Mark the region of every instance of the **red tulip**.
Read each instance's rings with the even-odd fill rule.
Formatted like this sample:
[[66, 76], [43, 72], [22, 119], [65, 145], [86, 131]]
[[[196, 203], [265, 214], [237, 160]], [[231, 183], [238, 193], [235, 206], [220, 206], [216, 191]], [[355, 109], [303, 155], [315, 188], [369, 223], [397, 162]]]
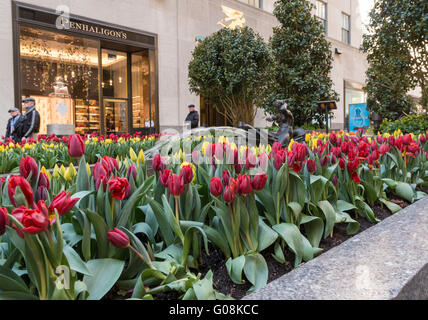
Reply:
[[74, 206], [79, 199], [80, 198], [77, 198], [71, 199], [70, 194], [71, 196], [70, 192], [67, 192], [63, 190], [53, 199], [49, 206], [49, 212], [50, 214], [54, 214], [54, 210], [55, 208], [58, 212], [59, 216], [62, 216], [68, 213]]
[[129, 186], [129, 181], [125, 178], [114, 178], [109, 180], [107, 183], [110, 186], [108, 191], [112, 193], [112, 197], [120, 200], [124, 200], [125, 199], [127, 194], [127, 190]]
[[161, 182], [164, 187], [168, 187], [168, 183], [169, 177], [172, 173], [171, 170], [167, 169], [165, 169], [160, 176], [160, 180]]
[[113, 229], [115, 230], [112, 230], [108, 231], [107, 236], [107, 240], [115, 246], [115, 247], [120, 248], [127, 248], [130, 244], [130, 240], [127, 234], [120, 230], [116, 228]]
[[127, 178], [129, 181], [132, 174], [132, 176], [135, 183], [137, 176], [137, 172], [136, 167], [135, 165], [131, 165], [128, 167]]
[[85, 144], [82, 138], [79, 134], [74, 134], [69, 138], [68, 143], [68, 151], [71, 157], [74, 158], [78, 158], [82, 157], [85, 153]]
[[327, 160], [329, 160], [327, 156], [325, 156], [321, 159], [320, 163], [322, 167], [327, 166], [329, 161]]
[[339, 166], [342, 171], [345, 169], [345, 162], [343, 158], [340, 158], [339, 161]]
[[39, 187], [46, 187], [44, 188], [48, 189], [50, 188], [50, 184], [48, 176], [44, 173], [40, 173], [39, 177], [38, 186]]
[[99, 180], [99, 178], [101, 175], [105, 177], [109, 177], [111, 172], [109, 164], [97, 162], [94, 167], [93, 170], [93, 174], [95, 181]]
[[360, 183], [361, 181], [359, 175], [358, 176], [357, 172], [353, 172], [352, 175], [352, 180], [357, 183]]
[[262, 190], [265, 186], [267, 181], [267, 177], [265, 173], [263, 172], [259, 172], [254, 176], [252, 181], [251, 184], [253, 189], [259, 191], [257, 190]]
[[49, 218], [46, 212], [42, 212], [39, 208], [31, 209], [26, 208], [23, 211], [22, 219], [21, 221], [24, 227], [21, 231], [31, 234], [37, 234], [47, 229], [49, 225]]
[[246, 158], [246, 161], [245, 166], [247, 170], [248, 170], [255, 167], [257, 163], [257, 160], [256, 155], [252, 154], [254, 153], [249, 152]]
[[336, 145], [337, 138], [336, 134], [332, 133], [329, 135], [329, 141], [332, 145]]
[[338, 186], [338, 179], [336, 175], [335, 174], [332, 180], [333, 185], [336, 187]]
[[359, 164], [358, 160], [356, 160], [348, 162], [348, 167], [347, 165], [348, 171], [351, 175], [352, 174], [356, 171], [359, 165]]
[[37, 186], [36, 195], [36, 199], [39, 200], [47, 200], [47, 189], [43, 186], [39, 186], [38, 188]]
[[240, 174], [238, 177], [238, 193], [242, 195], [246, 195], [251, 193], [252, 189], [251, 180], [249, 176], [245, 174], [241, 176]]
[[390, 146], [388, 145], [384, 145], [384, 144], [380, 146], [378, 150], [381, 155], [383, 155], [388, 152], [390, 152]]
[[286, 154], [284, 149], [282, 149], [275, 153], [274, 158], [274, 166], [277, 171], [280, 170], [280, 169], [285, 161], [286, 157]]
[[102, 159], [101, 163], [105, 165], [108, 169], [108, 173], [112, 172], [113, 170], [114, 169], [119, 170], [119, 166], [116, 159], [115, 158], [107, 157], [109, 156], [104, 156]]
[[310, 173], [314, 173], [315, 172], [317, 168], [316, 166], [316, 162], [312, 159], [308, 159], [307, 162], [307, 169]]
[[156, 154], [153, 159], [152, 163], [153, 169], [156, 173], [157, 172], [161, 171], [161, 165], [162, 161], [161, 160], [161, 156], [160, 154]]
[[193, 177], [193, 170], [191, 166], [189, 165], [185, 165], [181, 168], [180, 172], [180, 176], [184, 176], [183, 177], [184, 184], [188, 184], [192, 181]]
[[403, 144], [408, 145], [412, 143], [413, 142], [412, 138], [410, 134], [407, 134], [403, 136], [402, 140]]
[[418, 144], [414, 143], [412, 143], [407, 146], [407, 152], [417, 155], [415, 154], [419, 153], [420, 149], [421, 149]]
[[428, 133], [427, 136], [425, 134], [421, 134], [420, 139], [420, 141], [423, 145], [427, 140], [427, 139]]
[[9, 223], [8, 211], [6, 208], [2, 207], [0, 209], [0, 236], [4, 234], [6, 231], [6, 227]]
[[234, 201], [235, 196], [235, 192], [232, 186], [226, 186], [225, 189], [224, 194], [224, 198], [225, 202], [229, 203]]
[[235, 173], [238, 174], [242, 171], [242, 164], [236, 164], [234, 165]]
[[223, 186], [221, 180], [217, 177], [212, 177], [210, 181], [210, 186], [209, 184], [210, 191], [213, 196], [217, 197], [221, 195], [223, 190]]
[[33, 157], [27, 156], [28, 157], [21, 158], [19, 167], [20, 175], [26, 179], [27, 179], [31, 172], [31, 180], [35, 180], [37, 178], [38, 174], [38, 166]]
[[171, 194], [175, 197], [179, 197], [182, 193], [184, 190], [184, 180], [182, 176], [179, 176], [175, 174], [170, 176], [169, 175], [168, 184], [168, 189]]
[[222, 183], [226, 186], [228, 186], [230, 181], [230, 174], [228, 170], [224, 170], [222, 174]]
[[11, 176], [9, 180], [8, 188], [8, 192], [9, 198], [12, 204], [13, 204], [16, 208], [17, 204], [15, 197], [16, 188], [19, 187], [19, 188], [25, 197], [28, 206], [33, 204], [34, 200], [33, 190], [27, 180], [23, 177]]

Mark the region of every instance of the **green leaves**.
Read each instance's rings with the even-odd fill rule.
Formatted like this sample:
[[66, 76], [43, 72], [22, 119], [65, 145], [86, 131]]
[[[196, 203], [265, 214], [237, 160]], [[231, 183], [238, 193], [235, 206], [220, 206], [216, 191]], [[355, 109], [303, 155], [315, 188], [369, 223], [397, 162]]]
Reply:
[[102, 298], [113, 286], [119, 278], [125, 264], [125, 262], [120, 260], [112, 259], [99, 259], [95, 260], [91, 260], [86, 263], [88, 269], [91, 275], [84, 275], [83, 281], [85, 284], [89, 293], [88, 300], [98, 300]]

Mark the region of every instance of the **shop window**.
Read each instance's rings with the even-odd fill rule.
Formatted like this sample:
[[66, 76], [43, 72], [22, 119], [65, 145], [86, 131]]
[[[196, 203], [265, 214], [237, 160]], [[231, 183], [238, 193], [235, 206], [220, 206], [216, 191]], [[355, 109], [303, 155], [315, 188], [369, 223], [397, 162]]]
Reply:
[[132, 54], [132, 90], [133, 94], [132, 99], [132, 115], [133, 127], [136, 131], [137, 129], [154, 127], [154, 121], [150, 112], [150, 108], [149, 63], [149, 50], [144, 50], [144, 51]]
[[98, 54], [98, 41], [86, 38], [66, 35], [20, 25], [20, 53], [21, 91], [22, 97], [33, 96], [36, 100], [36, 108], [40, 113], [41, 119], [40, 134], [47, 134], [47, 125], [52, 124], [75, 124], [77, 133], [100, 131], [99, 85], [98, 74], [99, 67]]

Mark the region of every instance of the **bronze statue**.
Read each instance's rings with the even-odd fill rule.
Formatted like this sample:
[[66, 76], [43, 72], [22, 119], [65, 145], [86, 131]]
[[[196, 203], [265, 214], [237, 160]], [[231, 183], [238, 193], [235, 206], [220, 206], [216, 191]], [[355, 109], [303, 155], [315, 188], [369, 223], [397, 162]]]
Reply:
[[[303, 142], [305, 137], [306, 131], [302, 129], [293, 130], [294, 122], [294, 116], [288, 108], [288, 99], [274, 101], [274, 107], [278, 110], [277, 114], [265, 120], [276, 123], [279, 127], [278, 131], [268, 133], [268, 141], [270, 145], [276, 142], [280, 143], [282, 147], [287, 147], [291, 139], [292, 138], [299, 142]], [[255, 129], [251, 126], [247, 124], [240, 122], [239, 127], [246, 130], [253, 129], [257, 131], [258, 144], [259, 143], [260, 129]]]

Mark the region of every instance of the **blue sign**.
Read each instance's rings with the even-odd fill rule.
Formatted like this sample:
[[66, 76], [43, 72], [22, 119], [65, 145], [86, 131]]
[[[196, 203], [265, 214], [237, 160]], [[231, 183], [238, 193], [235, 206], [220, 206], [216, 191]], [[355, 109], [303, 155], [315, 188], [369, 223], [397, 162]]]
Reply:
[[356, 131], [361, 128], [365, 131], [369, 127], [370, 123], [369, 116], [369, 112], [367, 108], [367, 104], [350, 104], [349, 107], [349, 131]]

